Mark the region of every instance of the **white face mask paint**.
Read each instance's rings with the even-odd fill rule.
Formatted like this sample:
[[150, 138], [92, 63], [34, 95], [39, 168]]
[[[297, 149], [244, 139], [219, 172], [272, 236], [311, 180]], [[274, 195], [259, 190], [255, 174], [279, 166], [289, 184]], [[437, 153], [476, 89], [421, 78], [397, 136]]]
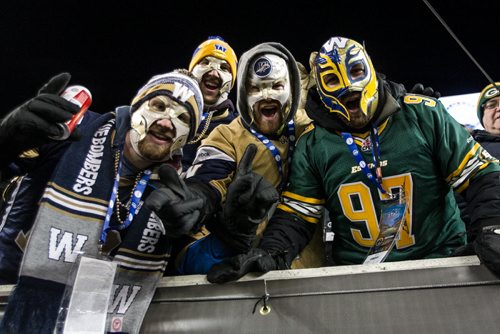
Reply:
[[[221, 81], [221, 85], [219, 91], [220, 97], [214, 105], [216, 105], [222, 102], [228, 98], [228, 95], [232, 87], [232, 76], [230, 68], [228, 62], [224, 60], [210, 56], [207, 56], [200, 61], [197, 65], [195, 65], [192, 71], [193, 75], [201, 82], [203, 75], [213, 70], [217, 71], [220, 77]], [[206, 108], [212, 105], [205, 105]]]
[[287, 65], [285, 60], [273, 54], [264, 54], [266, 55], [259, 56], [248, 69], [247, 86], [247, 103], [250, 110], [253, 110], [254, 104], [262, 100], [271, 99], [279, 101], [283, 110], [288, 103], [290, 99], [291, 90], [290, 79]]
[[133, 114], [131, 120], [131, 125], [132, 129], [130, 138], [133, 149], [138, 155], [144, 158], [139, 149], [138, 143], [144, 139], [150, 128], [156, 121], [163, 119], [169, 119], [172, 123], [175, 129], [175, 137], [173, 138], [169, 156], [161, 161], [171, 159], [171, 153], [185, 145], [188, 137], [190, 128], [189, 123], [189, 114], [186, 108], [168, 97], [163, 95], [158, 95], [149, 100], [145, 101]]

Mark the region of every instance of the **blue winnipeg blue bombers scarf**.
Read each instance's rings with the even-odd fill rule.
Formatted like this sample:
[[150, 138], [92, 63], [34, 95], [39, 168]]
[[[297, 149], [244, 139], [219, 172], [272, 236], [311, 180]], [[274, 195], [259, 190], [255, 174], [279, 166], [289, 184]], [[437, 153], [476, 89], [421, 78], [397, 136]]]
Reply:
[[[23, 261], [17, 286], [11, 296], [0, 328], [0, 332], [15, 333], [52, 332], [58, 315], [60, 303], [68, 277], [80, 252], [94, 257], [99, 252], [98, 243], [112, 189], [115, 175], [114, 160], [116, 150], [122, 146], [128, 126], [119, 124], [129, 124], [128, 108], [117, 108], [116, 119], [114, 112], [103, 115], [83, 129], [81, 139], [70, 146], [61, 159], [42, 197]], [[119, 331], [133, 333], [138, 332], [158, 282], [162, 276], [169, 256], [170, 246], [163, 229], [151, 215], [150, 211], [140, 202], [138, 212], [128, 229], [122, 235], [122, 242], [113, 258], [118, 265], [109, 305], [106, 325], [109, 332], [111, 321], [121, 324]]]

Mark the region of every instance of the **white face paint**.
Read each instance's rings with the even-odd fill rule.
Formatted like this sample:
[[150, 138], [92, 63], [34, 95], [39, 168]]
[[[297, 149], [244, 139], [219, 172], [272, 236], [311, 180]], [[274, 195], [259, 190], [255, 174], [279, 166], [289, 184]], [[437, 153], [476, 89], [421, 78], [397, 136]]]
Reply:
[[[188, 138], [190, 127], [190, 117], [186, 107], [178, 103], [165, 95], [158, 95], [149, 100], [145, 101], [133, 114], [131, 120], [131, 126], [133, 131], [131, 131], [131, 140], [132, 146], [136, 153], [143, 157], [138, 146], [139, 142], [144, 139], [152, 125], [157, 121], [163, 119], [169, 119], [172, 123], [175, 129], [175, 135], [172, 139], [172, 144], [170, 150], [172, 152], [184, 146]], [[170, 156], [162, 160], [167, 160]]]
[[247, 102], [251, 111], [254, 105], [261, 100], [272, 99], [279, 101], [283, 110], [283, 107], [289, 102], [291, 90], [290, 79], [287, 65], [285, 60], [273, 54], [264, 54], [266, 55], [259, 56], [248, 69], [247, 86]]
[[232, 87], [232, 77], [231, 70], [230, 66], [228, 62], [224, 60], [210, 56], [206, 56], [196, 65], [194, 67], [192, 71], [193, 75], [200, 81], [201, 81], [204, 74], [213, 70], [217, 71], [222, 81], [220, 90], [220, 94], [229, 93]]

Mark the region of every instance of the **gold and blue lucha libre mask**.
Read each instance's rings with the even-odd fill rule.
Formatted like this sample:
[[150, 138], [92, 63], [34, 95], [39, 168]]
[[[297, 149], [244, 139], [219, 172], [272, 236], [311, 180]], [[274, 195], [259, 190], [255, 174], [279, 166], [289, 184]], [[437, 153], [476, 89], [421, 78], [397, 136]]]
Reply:
[[[333, 113], [338, 113], [344, 117], [349, 121], [350, 117], [347, 107], [341, 103], [341, 98], [353, 92], [361, 92], [360, 109], [365, 115], [370, 116], [374, 113], [377, 107], [378, 97], [378, 87], [376, 74], [371, 61], [363, 46], [357, 42], [353, 40], [341, 37], [332, 37], [323, 45], [310, 65], [316, 81], [317, 90], [322, 101], [329, 111]], [[364, 74], [353, 77], [354, 68], [358, 69], [364, 66]], [[333, 81], [332, 76], [337, 76]]]

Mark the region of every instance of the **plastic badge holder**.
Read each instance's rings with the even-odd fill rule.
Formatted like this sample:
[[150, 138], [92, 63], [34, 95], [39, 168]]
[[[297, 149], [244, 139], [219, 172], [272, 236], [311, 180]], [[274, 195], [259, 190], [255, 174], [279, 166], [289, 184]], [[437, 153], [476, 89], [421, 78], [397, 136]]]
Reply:
[[107, 312], [117, 266], [117, 264], [104, 257], [98, 258], [79, 255], [78, 259], [70, 276], [69, 283], [66, 287], [61, 305], [59, 316], [57, 321], [55, 333], [73, 334], [80, 333], [93, 333], [100, 334], [105, 333]]
[[401, 190], [400, 192], [392, 195], [390, 199], [381, 202], [381, 216], [379, 225], [380, 231], [374, 245], [370, 250], [363, 264], [381, 263], [385, 260], [399, 238], [399, 234], [405, 221], [407, 203], [404, 194]]

